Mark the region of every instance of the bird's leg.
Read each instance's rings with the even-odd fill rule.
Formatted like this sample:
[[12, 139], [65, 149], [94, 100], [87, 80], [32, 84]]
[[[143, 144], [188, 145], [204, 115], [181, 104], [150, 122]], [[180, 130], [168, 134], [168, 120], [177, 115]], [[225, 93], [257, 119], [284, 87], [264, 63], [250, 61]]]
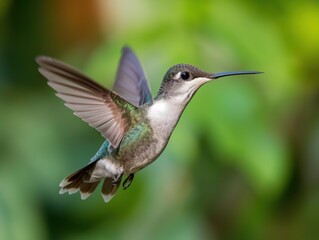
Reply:
[[112, 185], [115, 185], [119, 184], [120, 180], [121, 181], [123, 174], [124, 173], [122, 173], [117, 175], [113, 178]]
[[132, 173], [130, 174], [129, 174], [127, 178], [125, 180], [122, 185], [124, 190], [128, 188], [131, 184], [134, 178], [134, 174]]

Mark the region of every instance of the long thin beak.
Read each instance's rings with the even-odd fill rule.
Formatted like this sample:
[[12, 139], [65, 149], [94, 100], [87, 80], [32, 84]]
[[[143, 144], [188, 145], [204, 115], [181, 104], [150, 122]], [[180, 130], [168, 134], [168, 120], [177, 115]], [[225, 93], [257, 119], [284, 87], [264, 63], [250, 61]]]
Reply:
[[214, 74], [210, 77], [212, 77], [212, 79], [216, 79], [222, 77], [237, 75], [241, 75], [254, 74], [260, 74], [264, 72], [254, 71], [238, 71], [236, 72], [223, 72]]

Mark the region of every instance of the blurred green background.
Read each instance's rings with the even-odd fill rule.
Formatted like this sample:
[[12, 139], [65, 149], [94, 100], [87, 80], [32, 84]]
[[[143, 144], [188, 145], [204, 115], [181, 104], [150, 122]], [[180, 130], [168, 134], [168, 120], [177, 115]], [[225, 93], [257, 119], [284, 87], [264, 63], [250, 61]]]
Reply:
[[[319, 1], [270, 1], [234, 0], [198, 1], [166, 0], [154, 2], [143, 0], [97, 1], [59, 0], [0, 0], [0, 240], [73, 239], [292, 239], [318, 239], [319, 233], [319, 48]], [[59, 182], [67, 175], [86, 164], [104, 140], [99, 133], [74, 116], [53, 93], [37, 70], [34, 58], [40, 54], [50, 55], [75, 66], [102, 84], [111, 88], [122, 48], [126, 44], [130, 45], [140, 58], [155, 94], [167, 69], [175, 63], [190, 63], [208, 71], [258, 70], [266, 73], [262, 75], [226, 78], [204, 86], [196, 95], [184, 113], [165, 151], [157, 161], [139, 173], [130, 188], [126, 191], [120, 190], [110, 203], [105, 204], [98, 190], [87, 201], [81, 201], [79, 195], [59, 195]]]

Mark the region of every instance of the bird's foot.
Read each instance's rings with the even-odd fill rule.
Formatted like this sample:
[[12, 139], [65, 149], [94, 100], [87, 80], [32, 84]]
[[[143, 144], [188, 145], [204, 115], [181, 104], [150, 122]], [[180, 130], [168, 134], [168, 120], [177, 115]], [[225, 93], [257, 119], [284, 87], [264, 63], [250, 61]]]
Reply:
[[127, 178], [125, 180], [122, 185], [124, 190], [128, 188], [131, 184], [134, 178], [134, 174], [132, 173], [133, 174], [129, 174]]

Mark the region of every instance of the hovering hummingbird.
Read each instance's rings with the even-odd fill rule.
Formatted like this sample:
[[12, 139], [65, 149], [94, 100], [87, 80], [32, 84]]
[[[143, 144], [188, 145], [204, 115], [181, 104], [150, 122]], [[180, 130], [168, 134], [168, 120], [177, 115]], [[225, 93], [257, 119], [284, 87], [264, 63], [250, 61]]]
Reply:
[[64, 101], [67, 107], [73, 110], [74, 114], [100, 132], [106, 139], [100, 148], [87, 165], [63, 179], [59, 186], [61, 195], [67, 191], [70, 195], [79, 191], [82, 199], [88, 198], [102, 180], [102, 195], [105, 202], [110, 201], [117, 191], [123, 176], [127, 176], [123, 184], [124, 189], [128, 188], [133, 180], [134, 174], [156, 160], [165, 148], [174, 129], [180, 118], [183, 111], [197, 90], [204, 84], [221, 77], [236, 75], [262, 73], [255, 71], [248, 71], [213, 73], [203, 71], [194, 66], [187, 64], [178, 64], [171, 67], [165, 75], [155, 98], [152, 97], [148, 82], [140, 63], [132, 50], [124, 46], [117, 73], [116, 78], [112, 91], [102, 86], [72, 67], [52, 58], [44, 56], [37, 57], [36, 61], [40, 65], [39, 71], [48, 81], [48, 85], [56, 91], [56, 95]]

